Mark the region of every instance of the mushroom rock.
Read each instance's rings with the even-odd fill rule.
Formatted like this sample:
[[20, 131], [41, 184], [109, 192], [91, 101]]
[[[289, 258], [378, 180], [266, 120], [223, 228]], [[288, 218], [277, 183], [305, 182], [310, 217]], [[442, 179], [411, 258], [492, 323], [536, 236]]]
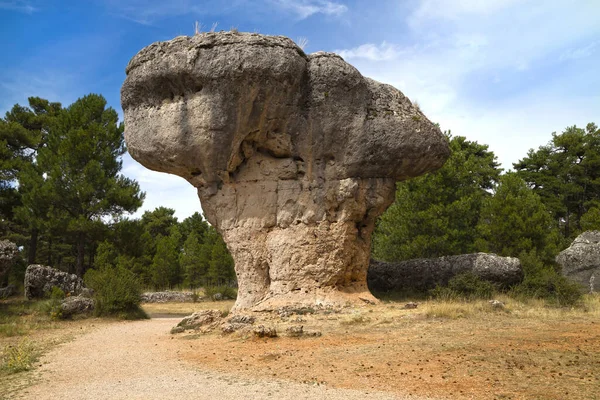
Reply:
[[231, 32], [201, 34], [155, 43], [143, 49], [129, 62], [121, 96], [125, 119], [125, 139], [131, 156], [149, 169], [179, 175], [196, 187], [206, 218], [222, 235], [234, 259], [239, 288], [235, 309], [267, 310], [290, 305], [343, 305], [349, 303], [376, 302], [366, 285], [372, 233], [376, 219], [394, 200], [396, 182], [440, 168], [449, 155], [447, 140], [436, 125], [430, 122], [414, 104], [396, 88], [364, 77], [338, 55], [321, 52], [307, 55], [291, 40], [285, 37]]

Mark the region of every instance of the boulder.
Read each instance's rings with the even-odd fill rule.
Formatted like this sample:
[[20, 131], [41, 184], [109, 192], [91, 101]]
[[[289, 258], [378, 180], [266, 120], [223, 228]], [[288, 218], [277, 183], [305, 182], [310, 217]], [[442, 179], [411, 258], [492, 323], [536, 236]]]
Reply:
[[7, 240], [0, 240], [0, 283], [2, 283], [4, 279], [14, 264], [17, 258], [19, 253], [18, 248], [16, 244]]
[[94, 309], [94, 304], [95, 304], [93, 299], [81, 296], [69, 296], [64, 299], [61, 303], [61, 310], [63, 318], [69, 318], [77, 314], [87, 314], [91, 313]]
[[591, 292], [600, 292], [600, 231], [587, 231], [578, 236], [569, 247], [561, 252], [556, 258], [556, 262], [561, 265], [563, 275], [580, 284]]
[[470, 272], [487, 281], [506, 287], [520, 282], [524, 278], [519, 259], [511, 257], [502, 257], [494, 254], [480, 253], [469, 254], [427, 259], [416, 259], [393, 263], [389, 263], [371, 260], [368, 273], [368, 282], [370, 290], [383, 292], [392, 291], [417, 291], [421, 292], [429, 290], [438, 285], [446, 285], [451, 278], [459, 274]]
[[82, 279], [74, 274], [69, 274], [47, 266], [31, 264], [26, 268], [24, 283], [25, 289], [25, 295], [27, 299], [42, 298], [52, 291], [52, 287], [59, 287], [65, 294], [69, 294], [73, 296], [78, 295], [85, 287]]
[[222, 319], [222, 312], [218, 310], [202, 310], [185, 317], [178, 323], [177, 327], [184, 330], [191, 329], [198, 329], [202, 327], [209, 326], [209, 327], [221, 321]]
[[127, 147], [132, 157], [148, 168], [181, 176], [196, 187], [207, 219], [222, 235], [234, 259], [239, 289], [234, 309], [273, 310], [286, 305], [336, 305], [377, 301], [369, 292], [366, 282], [372, 232], [377, 218], [395, 199], [395, 182], [418, 176], [441, 167], [449, 155], [448, 143], [438, 126], [430, 122], [416, 105], [394, 87], [366, 78], [336, 54], [320, 52], [308, 55], [287, 37], [232, 32], [200, 34], [152, 44], [133, 57], [126, 69], [127, 76], [121, 91]]

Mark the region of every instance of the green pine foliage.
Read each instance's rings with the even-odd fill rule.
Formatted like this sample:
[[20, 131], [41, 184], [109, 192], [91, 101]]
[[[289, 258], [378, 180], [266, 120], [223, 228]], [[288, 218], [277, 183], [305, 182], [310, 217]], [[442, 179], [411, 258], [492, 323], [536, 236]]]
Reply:
[[536, 250], [544, 260], [551, 262], [557, 253], [559, 239], [559, 233], [554, 224], [550, 215], [539, 196], [515, 173], [507, 173], [501, 177], [493, 195], [485, 200], [481, 209], [479, 221], [477, 228], [479, 236], [476, 242], [478, 250], [495, 253], [502, 256], [518, 257], [521, 253]]
[[499, 178], [501, 170], [493, 152], [489, 151], [487, 146], [472, 142], [461, 136], [453, 137], [448, 133], [451, 156], [443, 167], [439, 170], [421, 177], [398, 183], [395, 202], [380, 218], [373, 236], [373, 258], [385, 261], [398, 261], [415, 258], [426, 258], [474, 252], [480, 210], [485, 200], [491, 196], [490, 192]]
[[600, 200], [600, 130], [596, 124], [590, 122], [584, 129], [573, 126], [566, 128], [564, 132], [560, 134], [552, 133], [552, 141], [536, 150], [531, 149], [525, 157], [513, 165], [519, 175], [540, 197], [551, 214], [556, 225], [566, 239], [572, 239], [584, 229], [582, 225], [582, 218], [592, 207], [598, 207]]

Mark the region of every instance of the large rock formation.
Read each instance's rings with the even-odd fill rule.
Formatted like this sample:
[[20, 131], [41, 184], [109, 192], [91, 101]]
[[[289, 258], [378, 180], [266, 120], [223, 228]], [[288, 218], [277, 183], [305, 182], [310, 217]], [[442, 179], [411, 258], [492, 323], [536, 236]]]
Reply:
[[126, 126], [125, 138], [132, 157], [150, 169], [180, 175], [196, 187], [207, 219], [222, 235], [235, 261], [239, 290], [236, 308], [269, 309], [291, 303], [320, 304], [368, 301], [374, 300], [365, 285], [374, 220], [393, 202], [396, 181], [414, 177], [441, 167], [450, 153], [445, 136], [401, 92], [392, 87], [364, 77], [337, 55], [323, 52], [307, 55], [288, 38], [229, 32], [175, 38], [171, 41], [155, 43], [142, 50], [130, 61], [121, 94]]
[[372, 260], [368, 272], [368, 284], [370, 289], [374, 291], [414, 291], [423, 292], [431, 289], [438, 285], [447, 285], [449, 280], [456, 275], [470, 272], [484, 280], [506, 287], [520, 282], [524, 278], [519, 259], [511, 257], [502, 257], [494, 254], [480, 253], [468, 254], [427, 259], [415, 259], [394, 263], [381, 262]]
[[19, 253], [16, 244], [10, 241], [6, 240], [0, 240], [0, 285], [2, 284], [6, 275], [7, 275], [14, 264], [17, 258]]
[[82, 279], [73, 274], [69, 274], [47, 266], [39, 265], [29, 265], [25, 273], [24, 283], [25, 289], [25, 295], [27, 299], [42, 298], [46, 296], [51, 292], [53, 287], [58, 287], [66, 294], [77, 295], [81, 293], [85, 287]]
[[556, 258], [557, 263], [562, 266], [562, 273], [567, 277], [587, 288], [591, 292], [598, 292], [600, 285], [600, 231], [587, 231], [578, 236], [569, 247], [560, 253]]

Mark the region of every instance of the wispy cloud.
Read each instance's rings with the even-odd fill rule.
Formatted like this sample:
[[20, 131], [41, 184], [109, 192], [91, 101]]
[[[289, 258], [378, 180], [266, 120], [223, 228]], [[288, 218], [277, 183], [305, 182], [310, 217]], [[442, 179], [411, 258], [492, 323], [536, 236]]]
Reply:
[[39, 10], [39, 9], [33, 6], [30, 2], [23, 0], [14, 0], [10, 1], [0, 1], [0, 9], [4, 9], [9, 10], [30, 14], [35, 12]]
[[361, 45], [352, 49], [336, 50], [335, 52], [347, 60], [360, 59], [364, 59], [372, 61], [379, 61], [392, 60], [398, 58], [401, 54], [406, 53], [406, 50], [402, 50], [399, 45], [392, 44], [384, 41], [379, 45], [370, 43]]
[[576, 60], [586, 58], [592, 55], [600, 46], [600, 41], [596, 41], [589, 44], [585, 45], [581, 47], [577, 47], [567, 50], [561, 54], [560, 59], [564, 61], [565, 60]]
[[348, 7], [342, 3], [326, 0], [270, 0], [270, 2], [285, 10], [293, 13], [301, 19], [304, 19], [316, 14], [320, 14], [338, 16], [348, 11]]

